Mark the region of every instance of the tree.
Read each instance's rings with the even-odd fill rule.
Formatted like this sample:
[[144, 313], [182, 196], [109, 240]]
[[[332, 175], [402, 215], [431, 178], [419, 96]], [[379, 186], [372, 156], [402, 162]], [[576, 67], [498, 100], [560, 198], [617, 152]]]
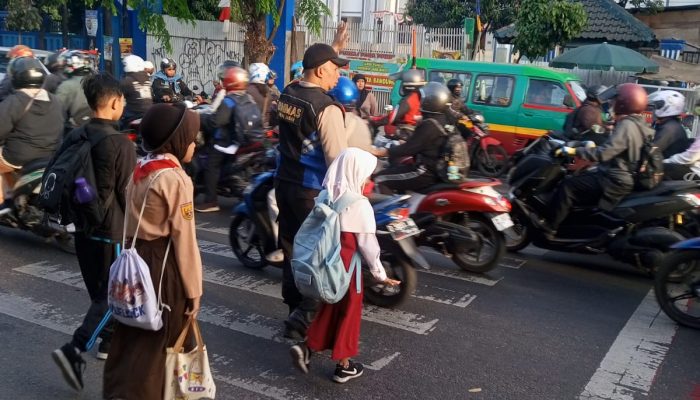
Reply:
[[[272, 43], [280, 24], [280, 16], [285, 6], [286, 0], [231, 0], [231, 19], [244, 25], [246, 29], [245, 44], [245, 60], [249, 63], [259, 62], [268, 63], [276, 49]], [[326, 15], [330, 15], [330, 11], [322, 0], [299, 0], [296, 4], [296, 17], [303, 19], [311, 30], [316, 33], [320, 32], [322, 18]], [[268, 30], [268, 15], [272, 24]]]
[[24, 31], [36, 31], [42, 26], [42, 20], [39, 12], [31, 0], [8, 0], [7, 7], [8, 13], [6, 19], [6, 23], [8, 30], [19, 31], [19, 43], [21, 43], [21, 33]]
[[[476, 0], [465, 1], [453, 0], [414, 0], [407, 6], [407, 14], [411, 16], [416, 23], [431, 27], [462, 27], [465, 17], [476, 17]], [[495, 30], [508, 25], [514, 21], [519, 0], [480, 0], [480, 17], [484, 25], [484, 30]]]
[[564, 0], [522, 0], [516, 21], [516, 36], [514, 42], [516, 50], [520, 53], [520, 57], [525, 56], [531, 60], [546, 55], [548, 51], [559, 45], [563, 45], [579, 35], [587, 24], [587, 14], [582, 4]]

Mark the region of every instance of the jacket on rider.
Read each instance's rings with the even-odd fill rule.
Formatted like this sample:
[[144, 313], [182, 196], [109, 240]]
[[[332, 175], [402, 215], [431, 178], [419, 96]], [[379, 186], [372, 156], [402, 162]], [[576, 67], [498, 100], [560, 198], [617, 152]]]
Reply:
[[124, 117], [128, 119], [136, 119], [143, 116], [153, 103], [153, 99], [150, 78], [143, 70], [136, 72], [130, 72], [126, 73], [125, 77], [121, 80], [120, 85], [126, 101], [124, 112]]
[[650, 138], [654, 132], [647, 126], [643, 116], [639, 114], [632, 114], [624, 117], [617, 121], [614, 131], [605, 143], [601, 146], [593, 148], [578, 148], [576, 154], [583, 159], [590, 161], [599, 162], [598, 169], [603, 177], [603, 196], [600, 200], [599, 207], [605, 210], [612, 210], [619, 201], [633, 190], [634, 182], [633, 169], [641, 155], [641, 149], [644, 143], [644, 138], [642, 134]]
[[[181, 101], [188, 97], [193, 97], [195, 94], [184, 82], [181, 75], [177, 74], [172, 77], [168, 77], [163, 71], [158, 71], [153, 75], [152, 88], [154, 102], [158, 103], [162, 102], [172, 102]], [[167, 101], [164, 100], [164, 96], [169, 96], [171, 100]]]
[[418, 91], [413, 91], [401, 99], [395, 118], [393, 122], [396, 125], [409, 125], [416, 126], [421, 117], [420, 106], [420, 95]]
[[602, 107], [596, 102], [587, 99], [579, 108], [571, 112], [567, 118], [564, 128], [566, 134], [570, 134], [575, 131], [581, 133], [590, 129], [591, 129], [593, 125], [603, 126], [602, 113]]
[[246, 138], [242, 137], [243, 132], [236, 132], [235, 111], [236, 104], [238, 99], [243, 96], [250, 96], [244, 90], [232, 91], [226, 94], [214, 115], [213, 122], [214, 133], [213, 134], [213, 144], [226, 147], [234, 143], [239, 144], [245, 143]]
[[74, 75], [63, 82], [57, 87], [56, 94], [63, 106], [65, 117], [65, 125], [68, 130], [81, 126], [88, 122], [92, 113], [84, 93], [82, 86], [82, 81], [85, 75]]
[[[317, 86], [306, 86], [297, 81], [287, 86], [280, 97], [278, 106], [279, 128], [278, 162], [275, 176], [278, 180], [300, 185], [308, 189], [321, 190], [327, 167], [326, 161], [319, 133], [318, 119], [321, 112], [328, 106], [336, 106], [343, 110], [342, 106], [334, 101], [324, 90]], [[345, 132], [338, 132], [339, 136]]]
[[664, 158], [668, 158], [675, 154], [683, 152], [688, 148], [689, 142], [687, 135], [679, 119], [672, 117], [657, 120], [654, 127], [655, 128], [654, 143], [663, 153]]
[[432, 174], [437, 178], [437, 164], [443, 143], [443, 133], [437, 129], [432, 121], [436, 121], [439, 125], [444, 126], [446, 123], [446, 116], [439, 114], [426, 114], [426, 118], [419, 123], [414, 132], [403, 144], [388, 148], [388, 155], [390, 159], [395, 159], [408, 156], [415, 156], [416, 160], [416, 168], [423, 166]]
[[[37, 159], [51, 158], [54, 154], [63, 134], [63, 120], [64, 116], [61, 104], [55, 96], [42, 89], [19, 89], [0, 102], [0, 118], [3, 122], [0, 126], [0, 143], [3, 158], [9, 163], [16, 166], [20, 166]], [[25, 108], [34, 96], [34, 100], [25, 114]]]

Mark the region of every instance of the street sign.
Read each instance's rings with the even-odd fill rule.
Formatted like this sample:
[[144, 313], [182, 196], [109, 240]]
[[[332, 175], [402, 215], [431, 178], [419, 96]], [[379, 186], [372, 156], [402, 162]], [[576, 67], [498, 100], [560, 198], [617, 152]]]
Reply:
[[85, 10], [85, 25], [88, 36], [93, 37], [97, 36], [98, 24], [98, 10]]

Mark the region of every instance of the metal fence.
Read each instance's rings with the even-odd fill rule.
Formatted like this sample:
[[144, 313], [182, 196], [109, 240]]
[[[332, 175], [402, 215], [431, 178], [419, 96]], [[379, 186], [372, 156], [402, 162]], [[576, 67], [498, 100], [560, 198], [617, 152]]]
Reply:
[[172, 53], [168, 53], [164, 47], [150, 34], [147, 38], [147, 58], [152, 61], [157, 69], [162, 58], [167, 57], [173, 58], [177, 63], [178, 71], [192, 90], [196, 86], [199, 91], [203, 90], [209, 93], [213, 92], [213, 79], [215, 78], [217, 65], [226, 60], [242, 61], [244, 54], [244, 45], [245, 29], [240, 25], [231, 22], [226, 33], [223, 28], [226, 24], [216, 21], [196, 21], [194, 25], [178, 22], [174, 17], [164, 16], [166, 27], [171, 35]]
[[[467, 37], [463, 28], [427, 28], [421, 25], [411, 25], [401, 24], [385, 27], [381, 25], [369, 25], [357, 23], [348, 23], [349, 41], [342, 54], [346, 56], [364, 59], [394, 59], [409, 56], [412, 52], [412, 41], [413, 29], [416, 28], [417, 57], [467, 59]], [[306, 33], [304, 42], [306, 47], [314, 43], [320, 42], [331, 44], [334, 38], [338, 22], [328, 20], [323, 26], [319, 35], [314, 34], [304, 25], [297, 26], [297, 30]]]

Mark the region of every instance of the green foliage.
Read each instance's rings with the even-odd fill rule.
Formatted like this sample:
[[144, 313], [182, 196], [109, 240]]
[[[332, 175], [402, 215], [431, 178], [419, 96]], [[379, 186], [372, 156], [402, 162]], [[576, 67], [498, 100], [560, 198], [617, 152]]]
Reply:
[[[416, 23], [424, 25], [428, 27], [461, 27], [465, 17], [476, 17], [476, 0], [463, 1], [455, 0], [415, 0], [410, 2], [407, 8], [407, 14], [411, 16]], [[481, 19], [487, 30], [495, 30], [510, 24], [515, 20], [517, 7], [521, 0], [481, 0]]]
[[582, 4], [565, 0], [521, 0], [520, 8], [517, 15], [516, 26], [517, 35], [514, 41], [515, 47], [520, 53], [520, 55], [532, 59], [546, 55], [548, 51], [559, 45], [565, 44], [580, 34], [587, 23], [587, 15]]
[[36, 31], [40, 29], [42, 21], [39, 11], [35, 6], [32, 0], [8, 0], [7, 5], [8, 14], [6, 19], [7, 29], [21, 32], [24, 31]]
[[297, 2], [296, 11], [297, 16], [303, 19], [311, 32], [318, 35], [321, 30], [321, 22], [324, 16], [327, 16], [331, 14], [330, 10], [324, 2], [320, 0], [302, 0]]
[[218, 7], [218, 0], [193, 0], [191, 3], [191, 10], [194, 17], [197, 20], [213, 21], [217, 20], [220, 10]]

